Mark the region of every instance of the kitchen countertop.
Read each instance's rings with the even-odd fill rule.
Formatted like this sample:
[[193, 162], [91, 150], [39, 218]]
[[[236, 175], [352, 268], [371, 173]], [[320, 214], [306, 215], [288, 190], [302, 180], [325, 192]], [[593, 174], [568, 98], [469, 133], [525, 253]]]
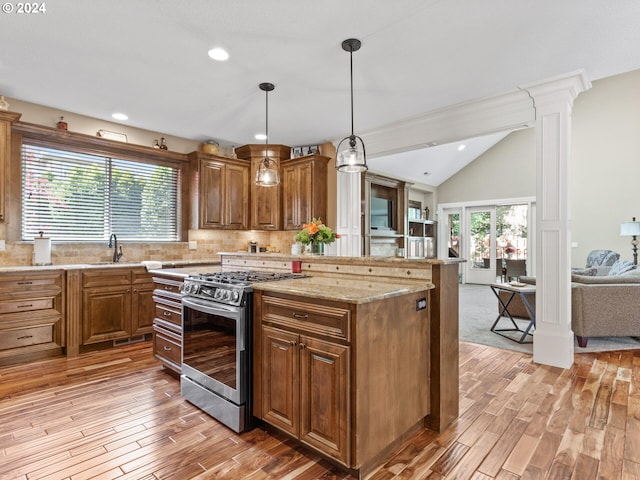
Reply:
[[[108, 262], [109, 263], [81, 264], [47, 265], [13, 266], [0, 266], [0, 273], [41, 271], [54, 270], [73, 270], [105, 268], [122, 268], [145, 267], [143, 262], [121, 262], [116, 263]], [[166, 262], [159, 262], [162, 266], [158, 269], [149, 269], [150, 273], [154, 270], [165, 272], [171, 270], [188, 269], [192, 269], [189, 273], [197, 271], [212, 271], [213, 268], [220, 268], [220, 262], [186, 261], [170, 261]]]
[[429, 290], [435, 288], [432, 283], [419, 282], [400, 284], [388, 282], [380, 282], [361, 280], [322, 277], [308, 276], [303, 278], [265, 282], [253, 284], [253, 289], [268, 292], [272, 292], [303, 296], [311, 298], [348, 302], [354, 304], [361, 304], [401, 295]]

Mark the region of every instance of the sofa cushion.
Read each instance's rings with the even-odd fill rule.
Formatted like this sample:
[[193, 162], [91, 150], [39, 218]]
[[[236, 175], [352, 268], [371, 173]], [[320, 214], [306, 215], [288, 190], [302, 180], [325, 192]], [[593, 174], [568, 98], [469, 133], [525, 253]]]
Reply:
[[619, 258], [619, 254], [613, 251], [609, 250], [594, 250], [589, 253], [587, 258], [586, 267], [599, 266], [610, 266], [614, 264]]
[[620, 275], [628, 271], [636, 269], [636, 266], [631, 261], [627, 260], [618, 260], [612, 265], [611, 269], [608, 274], [610, 276], [615, 276]]

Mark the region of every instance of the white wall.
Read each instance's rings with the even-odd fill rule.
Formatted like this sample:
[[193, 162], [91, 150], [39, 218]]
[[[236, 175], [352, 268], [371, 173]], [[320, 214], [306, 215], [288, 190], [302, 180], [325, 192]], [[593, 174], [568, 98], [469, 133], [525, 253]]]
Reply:
[[[611, 249], [620, 253], [623, 259], [632, 259], [630, 237], [619, 237], [620, 223], [628, 221], [634, 216], [640, 218], [640, 95], [640, 70], [593, 82], [592, 89], [581, 94], [575, 101], [572, 118], [572, 242], [577, 242], [577, 247], [572, 248], [572, 266], [583, 266], [589, 251], [596, 249]], [[535, 141], [533, 128], [514, 132], [455, 175], [439, 186], [437, 193], [439, 203], [451, 203], [535, 196]]]

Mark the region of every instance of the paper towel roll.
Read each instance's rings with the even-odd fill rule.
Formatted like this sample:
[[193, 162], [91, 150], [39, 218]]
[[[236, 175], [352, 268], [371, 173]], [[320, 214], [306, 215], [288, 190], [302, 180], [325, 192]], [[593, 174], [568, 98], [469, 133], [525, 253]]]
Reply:
[[34, 254], [33, 261], [34, 265], [51, 265], [51, 238], [41, 237], [34, 238]]

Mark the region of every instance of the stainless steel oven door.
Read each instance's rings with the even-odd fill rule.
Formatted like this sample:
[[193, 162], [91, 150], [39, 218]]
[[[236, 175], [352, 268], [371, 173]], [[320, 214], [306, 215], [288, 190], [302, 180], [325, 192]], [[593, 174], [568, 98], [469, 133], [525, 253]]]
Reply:
[[183, 317], [183, 344], [182, 375], [238, 405], [246, 403], [249, 361], [248, 357], [246, 336], [247, 322], [247, 313], [244, 307], [235, 307], [195, 298], [182, 297]]

